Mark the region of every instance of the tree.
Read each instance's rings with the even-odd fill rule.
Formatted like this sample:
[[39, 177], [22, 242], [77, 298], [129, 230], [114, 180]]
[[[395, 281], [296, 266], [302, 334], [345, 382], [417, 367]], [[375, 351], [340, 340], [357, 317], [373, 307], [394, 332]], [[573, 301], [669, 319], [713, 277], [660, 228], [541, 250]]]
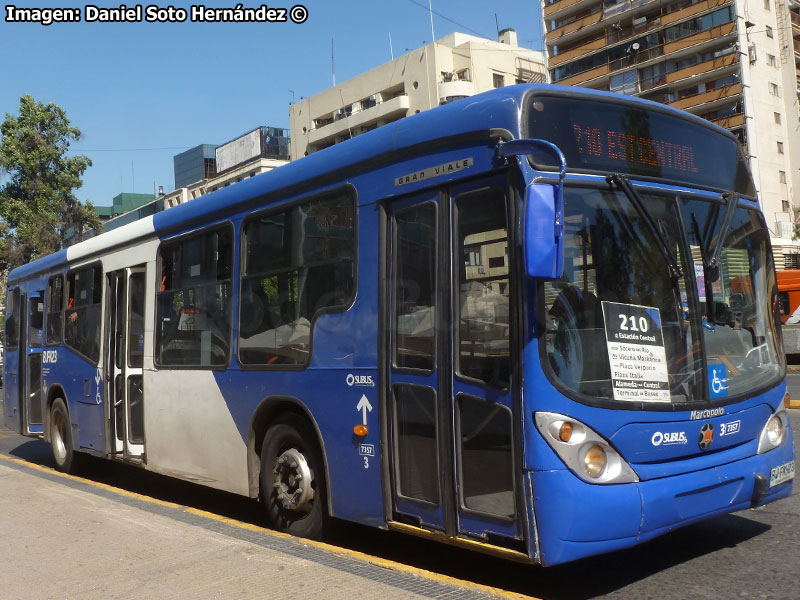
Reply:
[[82, 186], [82, 175], [91, 164], [91, 159], [82, 155], [66, 157], [71, 142], [80, 139], [81, 131], [71, 125], [64, 110], [54, 103], [44, 104], [25, 94], [20, 100], [19, 117], [8, 114], [0, 127], [0, 174], [4, 175], [0, 189], [0, 272], [6, 273], [9, 269], [53, 252], [62, 247], [69, 233], [74, 231], [79, 239], [88, 228], [101, 229], [101, 223], [91, 202], [81, 203], [73, 192]]

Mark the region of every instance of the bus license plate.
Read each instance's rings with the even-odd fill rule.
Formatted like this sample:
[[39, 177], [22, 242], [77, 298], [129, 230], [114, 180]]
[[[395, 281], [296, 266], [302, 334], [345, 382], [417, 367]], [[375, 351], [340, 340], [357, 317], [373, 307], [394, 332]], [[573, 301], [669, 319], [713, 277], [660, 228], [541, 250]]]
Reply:
[[770, 482], [769, 486], [772, 487], [789, 480], [793, 478], [795, 474], [795, 461], [793, 460], [771, 469], [770, 476]]

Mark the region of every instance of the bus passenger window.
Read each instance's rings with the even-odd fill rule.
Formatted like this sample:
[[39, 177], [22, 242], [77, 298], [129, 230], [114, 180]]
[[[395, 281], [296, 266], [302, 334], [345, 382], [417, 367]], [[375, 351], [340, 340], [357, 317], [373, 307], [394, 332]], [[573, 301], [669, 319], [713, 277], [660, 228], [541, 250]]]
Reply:
[[8, 292], [6, 306], [5, 335], [5, 347], [8, 349], [14, 349], [18, 346], [20, 326], [20, 293], [19, 288], [15, 288]]
[[46, 344], [52, 346], [60, 344], [62, 339], [62, 329], [63, 317], [62, 313], [63, 305], [63, 276], [59, 275], [50, 279], [48, 284], [47, 299], [46, 332]]
[[[229, 360], [231, 323], [233, 252], [232, 232], [227, 228], [164, 244], [159, 251], [162, 274], [160, 291], [157, 295], [156, 362], [159, 366], [189, 366], [204, 367], [225, 366]], [[138, 335], [135, 329], [142, 315], [131, 314], [131, 338]], [[138, 283], [132, 275], [131, 282], [131, 293], [136, 293]], [[131, 353], [130, 358], [132, 366], [142, 358]]]
[[505, 192], [498, 189], [489, 189], [461, 196], [456, 200], [459, 253], [457, 257], [457, 271], [459, 275], [459, 296], [457, 304], [459, 317], [457, 332], [458, 356], [457, 373], [462, 376], [480, 380], [498, 387], [508, 386], [510, 374], [509, 349], [509, 300], [510, 294], [508, 240]]
[[355, 270], [354, 199], [350, 193], [341, 193], [334, 196], [310, 202], [252, 220], [244, 225], [243, 272], [239, 318], [239, 359], [245, 365], [303, 365], [308, 362], [311, 343], [311, 323], [318, 313], [348, 306], [354, 293]]
[[129, 292], [130, 300], [129, 304], [128, 359], [128, 363], [130, 367], [141, 368], [143, 363], [144, 343], [144, 305], [145, 283], [144, 273], [132, 273], [129, 279]]
[[100, 352], [100, 331], [102, 287], [102, 270], [99, 265], [70, 272], [67, 279], [69, 299], [65, 314], [64, 341], [66, 345], [94, 363], [98, 363]]
[[434, 370], [436, 267], [436, 206], [432, 202], [419, 206], [413, 206], [399, 211], [395, 214], [397, 255], [397, 263], [395, 267], [395, 339], [394, 360], [396, 367]]

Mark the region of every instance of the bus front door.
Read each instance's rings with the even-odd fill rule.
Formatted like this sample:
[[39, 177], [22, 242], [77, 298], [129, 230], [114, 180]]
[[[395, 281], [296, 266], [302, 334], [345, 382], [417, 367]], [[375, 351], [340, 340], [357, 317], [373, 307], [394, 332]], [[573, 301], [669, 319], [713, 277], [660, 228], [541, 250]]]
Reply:
[[390, 465], [391, 520], [402, 529], [403, 524], [453, 536], [525, 552], [525, 532], [520, 499], [518, 430], [511, 353], [513, 337], [511, 260], [508, 222], [513, 222], [505, 178], [497, 178], [393, 203], [388, 209], [385, 270], [387, 274], [388, 388], [385, 393]]
[[26, 365], [23, 373], [20, 373], [20, 389], [24, 389], [23, 397], [26, 433], [32, 434], [43, 433], [42, 390], [42, 354], [43, 332], [44, 302], [44, 290], [30, 293], [27, 297], [26, 316], [24, 325], [26, 329], [24, 337], [21, 341], [22, 347], [26, 349], [25, 356]]
[[143, 360], [145, 280], [145, 268], [141, 266], [107, 273], [108, 296], [109, 300], [108, 321], [106, 329], [109, 333], [106, 362], [108, 389], [106, 397], [111, 399], [108, 415], [112, 444], [111, 453], [128, 459], [141, 460], [144, 455]]

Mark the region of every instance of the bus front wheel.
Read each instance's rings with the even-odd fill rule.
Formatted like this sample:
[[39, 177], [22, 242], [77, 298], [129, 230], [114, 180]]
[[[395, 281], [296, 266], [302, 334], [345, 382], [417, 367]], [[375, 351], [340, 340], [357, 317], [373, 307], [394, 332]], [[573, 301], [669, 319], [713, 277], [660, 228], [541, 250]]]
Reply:
[[50, 431], [51, 445], [53, 456], [57, 470], [62, 472], [69, 473], [75, 472], [78, 465], [78, 458], [75, 453], [73, 447], [71, 424], [65, 403], [62, 398], [56, 398], [54, 401], [50, 411]]
[[288, 414], [275, 421], [268, 429], [262, 447], [260, 481], [262, 498], [266, 508], [267, 518], [270, 526], [280, 531], [301, 537], [318, 540], [322, 538], [326, 517], [326, 491], [324, 467], [314, 432], [304, 419], [296, 415]]

